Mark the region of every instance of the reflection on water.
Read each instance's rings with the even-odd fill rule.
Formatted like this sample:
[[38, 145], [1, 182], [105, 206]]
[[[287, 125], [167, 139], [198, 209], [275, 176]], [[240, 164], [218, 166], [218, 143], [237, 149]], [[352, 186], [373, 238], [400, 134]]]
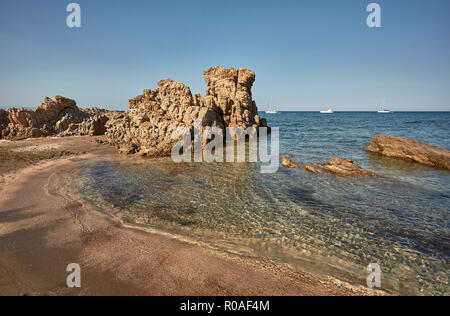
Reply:
[[[450, 248], [449, 211], [450, 193], [449, 182], [450, 172], [367, 154], [361, 149], [369, 143], [360, 143], [360, 133], [350, 134], [347, 130], [348, 139], [337, 144], [322, 140], [321, 148], [313, 146], [311, 151], [303, 151], [309, 144], [301, 141], [294, 142], [287, 135], [282, 141], [282, 153], [293, 153], [296, 160], [307, 162], [328, 160], [337, 152], [346, 158], [350, 158], [380, 175], [376, 178], [347, 178], [326, 174], [322, 175], [310, 174], [303, 170], [281, 170], [275, 174], [260, 174], [257, 164], [175, 164], [169, 159], [146, 160], [127, 157], [91, 162], [77, 174], [63, 175], [61, 192], [70, 190], [96, 205], [103, 211], [122, 218], [127, 223], [151, 227], [205, 241], [218, 247], [271, 257], [311, 271], [325, 273], [365, 286], [366, 268], [370, 263], [377, 263], [382, 267], [382, 288], [401, 294], [450, 294], [448, 285]], [[291, 123], [294, 118], [280, 117], [278, 124], [282, 132], [303, 137], [301, 132], [291, 132], [307, 122], [299, 118], [296, 126]], [[310, 125], [310, 140], [318, 131]], [[335, 130], [345, 129], [341, 124]]]

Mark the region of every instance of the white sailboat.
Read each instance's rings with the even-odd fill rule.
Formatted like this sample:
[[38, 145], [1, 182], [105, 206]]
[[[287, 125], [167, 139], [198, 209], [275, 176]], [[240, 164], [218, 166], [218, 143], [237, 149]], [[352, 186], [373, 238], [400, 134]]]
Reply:
[[378, 111], [378, 113], [383, 114], [388, 114], [393, 112], [387, 109], [385, 109], [385, 103], [384, 99], [381, 106], [381, 110]]
[[327, 110], [320, 111], [321, 114], [334, 114], [334, 110], [331, 108]]
[[269, 109], [267, 111], [266, 109], [266, 114], [278, 114], [279, 112], [279, 111], [275, 109], [271, 106], [272, 102], [272, 97], [269, 105]]
[[383, 109], [385, 108], [383, 106], [382, 109], [378, 111], [378, 113], [383, 114], [388, 114], [393, 112], [387, 109]]

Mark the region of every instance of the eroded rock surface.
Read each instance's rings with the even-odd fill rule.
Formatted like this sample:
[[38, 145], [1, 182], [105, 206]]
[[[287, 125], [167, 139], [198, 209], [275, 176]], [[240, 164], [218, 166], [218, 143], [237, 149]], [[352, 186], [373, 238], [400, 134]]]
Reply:
[[221, 67], [216, 67], [204, 72], [204, 77], [208, 87], [205, 97], [198, 94], [192, 95], [191, 90], [184, 84], [167, 79], [158, 82], [158, 87], [154, 90], [144, 90], [144, 93], [129, 101], [129, 110], [124, 113], [116, 114], [107, 124], [106, 136], [108, 141], [118, 147], [119, 151], [130, 154], [135, 153], [153, 157], [169, 156], [173, 146], [178, 140], [171, 140], [172, 132], [179, 127], [184, 127], [193, 132], [195, 120], [202, 122], [199, 128], [206, 129], [212, 127], [217, 127], [222, 129], [226, 127], [240, 127], [244, 128], [266, 126], [266, 122], [257, 115], [257, 108], [255, 103], [252, 99], [251, 88], [255, 79], [255, 74], [247, 69], [225, 69]]
[[283, 155], [281, 161], [281, 163], [284, 168], [291, 168], [298, 169], [301, 167], [307, 171], [312, 173], [321, 174], [325, 171], [345, 176], [370, 177], [375, 176], [374, 174], [366, 170], [362, 169], [359, 165], [352, 161], [347, 159], [336, 157], [325, 163], [313, 163], [300, 166], [300, 165], [296, 163], [291, 155]]
[[46, 97], [40, 106], [33, 110], [11, 108], [5, 111], [0, 111], [0, 137], [7, 139], [17, 139], [32, 138], [50, 136], [75, 136], [88, 135], [95, 136], [105, 134], [105, 124], [111, 114], [110, 112], [96, 108], [88, 109], [81, 109], [76, 106], [76, 101], [59, 96], [56, 96], [52, 99]]
[[314, 164], [326, 171], [337, 174], [345, 176], [370, 177], [375, 176], [374, 174], [362, 168], [356, 163], [350, 160], [336, 157], [326, 163], [318, 164]]
[[372, 138], [373, 140], [365, 150], [369, 152], [375, 153], [389, 157], [415, 162], [434, 167], [443, 168], [450, 170], [450, 151], [446, 149], [438, 148], [406, 138], [387, 135], [379, 135]]
[[[261, 120], [257, 112], [257, 107], [255, 101], [253, 101], [251, 89], [255, 81], [255, 73], [247, 69], [243, 68], [239, 70], [231, 68], [226, 70], [222, 66], [217, 66], [204, 72], [204, 76], [207, 86], [206, 96], [202, 99], [206, 106], [214, 106], [218, 108], [220, 114], [223, 118], [226, 127], [242, 127], [246, 128], [250, 126], [260, 127]], [[265, 121], [261, 124], [265, 126]]]

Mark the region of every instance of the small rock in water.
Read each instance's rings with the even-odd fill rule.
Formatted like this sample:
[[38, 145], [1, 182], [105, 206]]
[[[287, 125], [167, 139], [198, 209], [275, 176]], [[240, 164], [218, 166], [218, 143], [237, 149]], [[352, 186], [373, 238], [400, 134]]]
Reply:
[[335, 157], [328, 162], [321, 164], [316, 165], [320, 167], [326, 171], [337, 174], [347, 176], [371, 177], [376, 175], [364, 169], [359, 166], [359, 165], [352, 161], [347, 159], [343, 159], [338, 157]]
[[284, 168], [293, 168], [298, 169], [300, 168], [298, 164], [293, 160], [292, 155], [285, 155], [283, 156], [282, 157], [282, 163], [281, 163]]

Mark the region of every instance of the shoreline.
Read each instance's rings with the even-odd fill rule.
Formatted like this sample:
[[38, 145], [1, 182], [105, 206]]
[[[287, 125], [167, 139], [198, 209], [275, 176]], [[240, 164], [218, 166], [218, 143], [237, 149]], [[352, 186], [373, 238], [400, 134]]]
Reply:
[[[87, 160], [110, 153], [112, 149], [95, 143], [95, 138], [89, 137], [29, 140], [21, 143], [13, 142], [0, 144], [0, 149], [35, 145], [39, 148], [44, 148], [44, 157], [53, 155], [52, 160], [44, 159], [37, 164], [32, 163], [24, 167], [18, 162], [16, 170], [12, 161], [9, 167], [12, 173], [0, 173], [3, 179], [0, 189], [3, 197], [0, 203], [0, 261], [1, 280], [0, 295], [226, 295], [387, 295], [382, 291], [373, 291], [361, 286], [354, 286], [328, 276], [315, 275], [292, 268], [288, 265], [271, 259], [234, 253], [216, 249], [203, 243], [153, 229], [142, 229], [124, 224], [97, 210], [84, 201], [55, 195], [49, 189], [50, 179], [56, 172], [78, 167]], [[82, 270], [82, 288], [74, 290], [65, 287], [66, 267], [70, 263], [79, 263]], [[75, 149], [68, 157], [59, 154]], [[48, 150], [48, 145], [61, 144]]]

